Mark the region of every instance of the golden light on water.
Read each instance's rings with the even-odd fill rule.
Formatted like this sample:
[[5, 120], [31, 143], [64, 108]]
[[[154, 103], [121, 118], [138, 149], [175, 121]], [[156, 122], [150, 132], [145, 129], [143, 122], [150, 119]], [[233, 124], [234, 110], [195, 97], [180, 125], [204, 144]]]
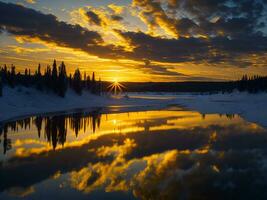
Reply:
[[[76, 193], [89, 194], [99, 191], [101, 187], [106, 192], [134, 193], [136, 191], [137, 200], [143, 194], [139, 186], [140, 185], [147, 190], [158, 188], [158, 184], [169, 183], [167, 190], [169, 194], [173, 187], [169, 177], [181, 172], [186, 172], [187, 182], [192, 179], [203, 180], [203, 168], [209, 173], [204, 176], [213, 178], [228, 170], [231, 165], [236, 166], [237, 158], [235, 153], [233, 158], [232, 148], [239, 153], [236, 149], [240, 147], [240, 143], [236, 146], [227, 146], [232, 143], [233, 138], [232, 134], [249, 140], [253, 137], [260, 138], [265, 137], [266, 130], [253, 123], [248, 122], [237, 115], [228, 115], [208, 114], [204, 116], [200, 113], [173, 106], [162, 110], [107, 113], [108, 114], [93, 113], [89, 115], [79, 115], [56, 116], [49, 118], [45, 118], [38, 122], [38, 117], [33, 117], [29, 119], [10, 124], [6, 137], [12, 141], [12, 150], [8, 151], [4, 159], [3, 175], [8, 173], [10, 169], [27, 172], [32, 187], [36, 187], [36, 174], [31, 172], [30, 168], [23, 168], [26, 162], [36, 166], [39, 170], [44, 166], [45, 181], [52, 182], [51, 187], [60, 183], [64, 184], [65, 189], [71, 188]], [[12, 195], [17, 195], [17, 184], [23, 185], [26, 179], [8, 176], [7, 180]], [[29, 187], [21, 189], [25, 198], [29, 198], [33, 195], [39, 195], [39, 190], [27, 191]], [[241, 150], [243, 158], [247, 160], [252, 156], [251, 151], [243, 156], [243, 150]], [[198, 181], [193, 188], [198, 188], [200, 184], [207, 184]], [[72, 158], [72, 165], [68, 168], [69, 158]], [[217, 148], [221, 144], [226, 144], [225, 148]], [[190, 170], [183, 168], [190, 163]], [[178, 174], [175, 180], [181, 180], [180, 174]], [[239, 179], [244, 181], [244, 173]], [[15, 160], [18, 162], [10, 162], [6, 159]], [[245, 145], [252, 144], [245, 141]], [[54, 161], [57, 165], [50, 165]], [[149, 182], [143, 186], [148, 180]]]
[[[203, 119], [203, 115], [195, 111], [179, 110], [163, 110], [161, 111], [155, 110], [153, 111], [146, 111], [126, 113], [117, 113], [105, 114], [97, 116], [95, 120], [89, 117], [84, 117], [80, 123], [80, 129], [75, 133], [75, 127], [71, 118], [66, 119], [67, 134], [64, 145], [57, 145], [56, 149], [71, 148], [84, 145], [90, 141], [95, 140], [104, 135], [115, 134], [126, 134], [146, 132], [149, 131], [155, 133], [166, 132], [174, 130], [184, 130], [200, 128], [204, 129], [214, 125], [221, 127], [234, 127], [238, 126], [240, 130], [244, 131], [248, 129], [252, 133], [259, 133], [263, 131], [261, 127], [253, 123], [248, 123], [238, 116], [235, 116], [230, 119], [226, 116], [222, 116], [215, 114], [208, 114]], [[41, 137], [41, 140], [36, 133], [37, 130], [33, 124], [30, 129], [18, 128], [19, 133], [23, 135], [17, 139], [16, 131], [8, 130], [10, 134], [10, 139], [14, 142], [12, 146], [15, 152], [10, 152], [10, 156], [26, 157], [32, 154], [38, 154], [50, 151], [53, 147], [51, 143], [47, 143], [46, 139]], [[215, 132], [211, 132], [210, 137], [213, 141], [216, 136]], [[97, 121], [101, 122], [100, 126], [94, 125]], [[46, 133], [43, 128], [41, 135]], [[45, 122], [42, 122], [42, 127], [45, 127]], [[92, 130], [94, 126], [96, 130]], [[33, 123], [36, 120], [32, 120]]]

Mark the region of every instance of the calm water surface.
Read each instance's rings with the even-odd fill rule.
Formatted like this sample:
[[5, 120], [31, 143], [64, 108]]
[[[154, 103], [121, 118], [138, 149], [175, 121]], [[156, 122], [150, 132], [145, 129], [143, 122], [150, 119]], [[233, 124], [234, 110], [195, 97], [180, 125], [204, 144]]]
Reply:
[[66, 115], [36, 116], [5, 124], [0, 131], [0, 199], [6, 200], [13, 199], [267, 199], [267, 131], [258, 125], [246, 121], [237, 115], [219, 115], [215, 114], [203, 115], [197, 112], [184, 110], [177, 107], [170, 107], [163, 110], [122, 113], [100, 114], [99, 112], [71, 114]]

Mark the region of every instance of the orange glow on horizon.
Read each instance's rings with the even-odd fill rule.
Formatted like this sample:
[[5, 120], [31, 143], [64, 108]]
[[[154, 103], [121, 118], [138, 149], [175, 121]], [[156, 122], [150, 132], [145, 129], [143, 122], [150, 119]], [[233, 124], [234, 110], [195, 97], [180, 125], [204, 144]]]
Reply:
[[118, 78], [114, 78], [113, 81], [114, 82], [110, 85], [108, 87], [109, 92], [110, 92], [116, 95], [119, 93], [123, 92], [123, 89], [125, 89], [125, 86], [118, 82]]

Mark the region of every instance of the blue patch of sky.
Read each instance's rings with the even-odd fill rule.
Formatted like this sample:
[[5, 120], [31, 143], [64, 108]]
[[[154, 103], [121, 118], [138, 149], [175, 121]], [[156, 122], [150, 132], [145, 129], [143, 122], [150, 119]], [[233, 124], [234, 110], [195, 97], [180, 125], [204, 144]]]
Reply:
[[96, 0], [65, 0], [35, 0], [36, 3], [33, 4], [29, 3], [28, 4], [26, 0], [3, 0], [3, 2], [9, 3], [22, 4], [27, 7], [35, 9], [47, 14], [52, 14], [58, 17], [60, 19], [58, 20], [69, 21], [70, 17], [69, 13], [74, 10], [83, 7], [88, 6], [97, 7], [106, 6], [110, 4], [125, 6], [129, 5], [131, 2], [131, 0]]

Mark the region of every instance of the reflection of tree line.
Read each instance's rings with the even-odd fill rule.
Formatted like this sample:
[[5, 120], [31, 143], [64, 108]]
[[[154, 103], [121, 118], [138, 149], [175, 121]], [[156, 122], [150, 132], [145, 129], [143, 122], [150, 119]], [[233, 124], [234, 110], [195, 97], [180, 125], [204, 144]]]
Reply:
[[[2, 134], [3, 136], [3, 150], [4, 154], [13, 147], [11, 145], [11, 140], [7, 136], [9, 131], [14, 132], [18, 132], [21, 130], [30, 130], [34, 126], [36, 127], [39, 139], [41, 136], [41, 132], [43, 131], [44, 138], [46, 139], [48, 143], [52, 145], [55, 150], [58, 144], [64, 146], [67, 135], [67, 130], [68, 128], [74, 132], [77, 138], [79, 132], [83, 130], [84, 134], [89, 127], [92, 131], [94, 133], [97, 127], [100, 127], [101, 118], [101, 114], [96, 111], [85, 115], [84, 113], [77, 113], [68, 115], [50, 116], [39, 116], [26, 118], [24, 119], [6, 123], [2, 126], [0, 126], [0, 143], [2, 143]], [[232, 114], [228, 114], [224, 115], [220, 114], [219, 116], [221, 117], [225, 116], [230, 119], [234, 118], [239, 115]], [[206, 115], [202, 113], [202, 118], [205, 119]]]
[[[236, 118], [234, 117], [238, 117], [241, 115], [235, 114], [218, 114], [218, 115], [220, 118], [225, 117], [231, 120], [232, 119]], [[206, 118], [206, 114], [204, 112], [202, 115], [203, 120], [204, 119]]]
[[57, 146], [59, 144], [63, 146], [66, 141], [67, 133], [67, 129], [72, 130], [75, 134], [77, 138], [79, 133], [79, 132], [83, 130], [84, 134], [89, 127], [93, 133], [100, 127], [101, 119], [101, 115], [97, 112], [93, 112], [89, 114], [77, 113], [68, 115], [52, 116], [41, 116], [31, 117], [24, 119], [6, 123], [2, 126], [0, 126], [0, 143], [2, 143], [2, 134], [3, 136], [3, 144], [4, 154], [12, 148], [11, 143], [11, 139], [8, 138], [8, 131], [17, 132], [21, 130], [30, 130], [33, 125], [36, 127], [38, 136], [40, 139], [42, 130], [43, 130], [43, 134], [49, 144], [52, 144], [54, 150]]

